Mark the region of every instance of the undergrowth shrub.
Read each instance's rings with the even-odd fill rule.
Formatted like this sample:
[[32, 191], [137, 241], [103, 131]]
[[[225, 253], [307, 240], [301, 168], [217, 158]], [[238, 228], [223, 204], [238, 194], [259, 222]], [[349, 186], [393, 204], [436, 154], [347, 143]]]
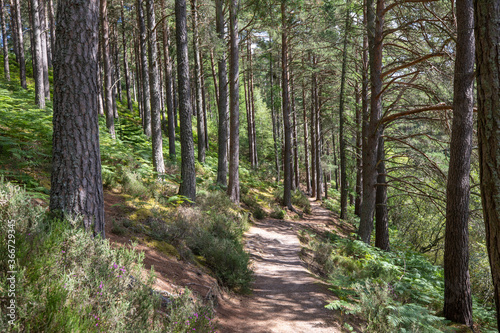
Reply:
[[197, 206], [187, 207], [180, 207], [166, 217], [164, 222], [155, 224], [150, 236], [174, 245], [184, 259], [192, 259], [196, 256], [201, 256], [203, 262], [213, 273], [222, 285], [240, 292], [245, 292], [249, 290], [252, 279], [252, 272], [249, 267], [249, 256], [244, 250], [242, 242], [243, 233], [248, 229], [248, 215], [235, 206], [225, 194], [219, 191], [205, 193], [197, 198]]
[[[327, 307], [349, 313], [356, 313], [367, 323], [366, 332], [439, 332], [447, 329], [445, 320], [437, 315], [443, 309], [444, 277], [442, 268], [432, 264], [423, 255], [409, 251], [386, 252], [370, 246], [361, 241], [341, 238], [329, 233], [326, 240], [319, 240], [310, 236], [308, 247], [313, 251], [315, 261], [322, 266], [324, 273], [329, 276], [332, 291], [340, 298]], [[474, 322], [481, 325], [481, 331], [488, 332], [493, 326], [495, 320], [488, 321], [493, 312], [479, 306], [474, 299], [475, 308], [482, 309], [474, 312]]]
[[[297, 207], [307, 214], [311, 214], [311, 206], [308, 197], [298, 189], [294, 190], [296, 191], [292, 191], [292, 205]], [[274, 191], [274, 197], [276, 202], [283, 204], [284, 195], [284, 191], [282, 187], [279, 188]]]
[[[112, 248], [107, 240], [92, 237], [82, 229], [79, 218], [72, 221], [50, 219], [41, 208], [34, 206], [25, 191], [8, 183], [0, 181], [0, 237], [4, 240], [15, 238], [15, 251], [9, 251], [8, 242], [0, 241], [0, 288], [4, 291], [11, 290], [0, 301], [1, 310], [0, 331], [6, 332], [163, 332], [173, 325], [171, 319], [175, 317], [177, 321], [185, 321], [195, 313], [189, 313], [188, 308], [211, 317], [210, 309], [190, 305], [193, 301], [182, 298], [172, 300], [177, 307], [187, 309], [182, 312], [162, 307], [160, 297], [151, 290], [154, 279], [154, 272], [144, 275], [143, 254], [127, 247]], [[213, 333], [213, 325], [205, 320], [198, 324], [197, 331]], [[6, 305], [16, 302], [15, 320], [10, 324]], [[9, 261], [13, 252], [15, 256], [15, 262]], [[187, 332], [187, 330], [176, 330], [176, 332]]]

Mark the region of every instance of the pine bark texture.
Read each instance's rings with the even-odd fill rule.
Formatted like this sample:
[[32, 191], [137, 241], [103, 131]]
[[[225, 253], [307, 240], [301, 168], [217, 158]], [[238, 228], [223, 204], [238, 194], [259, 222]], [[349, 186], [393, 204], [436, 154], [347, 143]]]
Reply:
[[50, 100], [50, 95], [49, 72], [49, 67], [47, 41], [48, 43], [46, 24], [46, 16], [45, 5], [44, 0], [41, 0], [39, 3], [38, 9], [40, 29], [41, 53], [41, 62], [43, 75], [44, 87], [44, 96], [46, 100]]
[[378, 176], [377, 176], [376, 199], [375, 215], [376, 219], [376, 225], [375, 246], [382, 250], [389, 251], [390, 244], [389, 241], [388, 216], [387, 201], [387, 185], [386, 178], [385, 157], [384, 138], [380, 135], [379, 140], [377, 159], [378, 159], [377, 166], [377, 170]]
[[151, 107], [150, 90], [147, 53], [147, 33], [145, 23], [144, 15], [144, 11], [142, 6], [143, 0], [137, 0], [137, 16], [139, 28], [140, 50], [141, 73], [142, 77], [141, 84], [142, 92], [143, 122], [144, 132], [146, 136], [151, 137]]
[[181, 155], [181, 176], [182, 182], [180, 186], [179, 193], [195, 201], [196, 197], [196, 178], [195, 171], [194, 148], [191, 118], [192, 112], [192, 108], [190, 92], [189, 69], [188, 46], [187, 23], [187, 17], [186, 0], [175, 0], [176, 29], [177, 57], [178, 79], [179, 107], [180, 127]]
[[216, 0], [216, 26], [218, 38], [223, 47], [218, 59], [218, 77], [219, 81], [218, 106], [218, 158], [217, 179], [217, 183], [223, 186], [227, 186], [228, 163], [227, 159], [228, 127], [228, 118], [229, 114], [228, 105], [228, 86], [227, 71], [224, 48], [225, 50], [224, 29], [223, 0]]
[[450, 148], [450, 158], [447, 185], [447, 199], [444, 262], [444, 280], [445, 284], [444, 297], [444, 316], [448, 319], [472, 327], [472, 303], [469, 270], [469, 255], [468, 232], [470, 186], [469, 182], [470, 172], [470, 164], [472, 148], [473, 120], [474, 50], [474, 23], [473, 0], [456, 0], [457, 29], [457, 45], [455, 65], [453, 118]]
[[45, 108], [45, 100], [44, 77], [43, 70], [42, 53], [41, 34], [41, 30], [39, 14], [39, 4], [38, 0], [30, 0], [31, 6], [31, 12], [33, 35], [33, 72], [35, 83], [35, 101], [37, 105], [41, 108]]
[[116, 138], [114, 122], [113, 100], [112, 91], [112, 74], [109, 43], [109, 27], [107, 15], [108, 15], [108, 4], [107, 0], [100, 0], [100, 6], [101, 32], [102, 33], [101, 40], [101, 44], [103, 61], [104, 83], [104, 104], [106, 119], [106, 125], [112, 139]]
[[105, 236], [104, 205], [101, 172], [101, 163], [99, 143], [99, 129], [97, 109], [97, 64], [99, 4], [97, 0], [60, 0], [58, 10], [57, 38], [54, 56], [54, 82], [53, 149], [50, 206], [52, 212], [58, 211], [69, 217], [82, 216], [84, 228], [95, 235]]
[[148, 20], [149, 38], [149, 68], [151, 100], [151, 119], [152, 141], [152, 149], [153, 165], [157, 174], [162, 176], [165, 172], [165, 168], [163, 154], [163, 146], [161, 126], [161, 94], [158, 55], [156, 33], [155, 27], [156, 25], [154, 5], [154, 0], [147, 0], [146, 4]]
[[19, 55], [20, 77], [20, 81], [22, 88], [27, 89], [26, 74], [25, 54], [24, 51], [24, 42], [22, 26], [20, 0], [13, 0], [14, 5], [15, 15], [17, 34], [16, 34], [19, 47]]
[[9, 59], [8, 48], [5, 20], [4, 0], [0, 0], [0, 15], [2, 38], [3, 49], [4, 65], [4, 75], [6, 79], [6, 80], [10, 81]]
[[230, 137], [229, 160], [229, 168], [228, 195], [232, 201], [239, 204], [240, 198], [239, 173], [239, 44], [238, 22], [237, 17], [239, 4], [239, 0], [230, 0], [230, 73], [229, 77], [230, 95]]
[[292, 148], [291, 144], [292, 144], [290, 116], [290, 100], [288, 60], [288, 46], [286, 8], [285, 1], [281, 0], [282, 31], [282, 104], [284, 128], [284, 186], [283, 205], [288, 207], [290, 210], [292, 207], [291, 199], [292, 181], [292, 162], [291, 158]]
[[360, 223], [358, 234], [362, 241], [369, 244], [373, 227], [373, 220], [375, 208], [376, 194], [377, 171], [376, 167], [377, 161], [377, 156], [380, 133], [378, 127], [379, 121], [382, 115], [382, 76], [381, 78], [382, 68], [383, 34], [384, 20], [384, 13], [385, 5], [384, 0], [377, 0], [376, 13], [374, 12], [373, 0], [366, 0], [367, 20], [367, 25], [371, 90], [371, 109], [369, 119], [366, 125], [366, 136], [363, 136], [363, 200], [360, 213]]
[[205, 160], [206, 151], [205, 132], [206, 131], [202, 101], [201, 65], [198, 25], [198, 15], [197, 0], [191, 0], [192, 21], [193, 31], [194, 74], [195, 78], [195, 101], [197, 121], [197, 135], [198, 139], [197, 143], [198, 147], [198, 161], [202, 164]]
[[[165, 77], [166, 102], [167, 114], [168, 130], [169, 144], [169, 159], [174, 160], [176, 155], [175, 142], [175, 131], [174, 108], [173, 85], [173, 81], [172, 60], [170, 54], [170, 31], [167, 19], [163, 19], [162, 23], [163, 25], [163, 39], [164, 55]], [[162, 0], [161, 3], [162, 13], [166, 13], [166, 0]]]
[[493, 0], [474, 0], [476, 48], [476, 67], [478, 102], [478, 131], [481, 193], [486, 233], [486, 239], [494, 290], [494, 296], [497, 312], [497, 326], [500, 330], [500, 147], [500, 139], [498, 134], [500, 130], [500, 60], [499, 56], [500, 34], [500, 2]]

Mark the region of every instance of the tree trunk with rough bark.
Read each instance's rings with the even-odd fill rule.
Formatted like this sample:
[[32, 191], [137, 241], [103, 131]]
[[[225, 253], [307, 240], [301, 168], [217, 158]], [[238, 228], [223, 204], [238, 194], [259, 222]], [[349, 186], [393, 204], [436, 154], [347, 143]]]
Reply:
[[152, 149], [153, 165], [157, 174], [162, 176], [165, 172], [165, 168], [163, 154], [163, 146], [161, 126], [161, 102], [160, 93], [161, 95], [160, 84], [159, 69], [156, 33], [155, 27], [156, 27], [154, 0], [146, 0], [146, 4], [148, 27], [150, 33], [148, 46], [149, 48], [149, 68], [151, 100], [151, 109]]
[[179, 111], [180, 123], [181, 159], [181, 178], [182, 182], [178, 193], [187, 197], [194, 201], [196, 198], [196, 178], [195, 169], [194, 148], [191, 119], [192, 111], [190, 82], [189, 73], [188, 43], [187, 26], [187, 17], [186, 0], [175, 0], [176, 29], [177, 56], [178, 74]]
[[239, 174], [239, 45], [238, 16], [237, 18], [239, 4], [239, 0], [230, 0], [230, 71], [229, 77], [230, 97], [230, 137], [229, 160], [229, 169], [228, 194], [231, 200], [239, 205], [240, 197]]
[[123, 5], [123, 0], [121, 2], [121, 9], [122, 31], [122, 37], [123, 55], [123, 59], [124, 71], [126, 87], [127, 102], [127, 106], [131, 114], [133, 114], [133, 107], [130, 88], [130, 76], [128, 63], [127, 56], [127, 47], [126, 34], [124, 14]]
[[41, 30], [39, 14], [39, 4], [38, 0], [30, 0], [31, 8], [31, 13], [33, 37], [33, 72], [35, 83], [35, 100], [37, 105], [41, 108], [45, 108], [45, 96], [44, 81], [43, 66], [42, 55], [41, 34]]
[[50, 93], [49, 76], [48, 53], [47, 42], [48, 42], [46, 26], [46, 14], [44, 0], [42, 0], [39, 4], [38, 12], [39, 14], [40, 33], [41, 51], [41, 56], [43, 76], [44, 86], [44, 95], [45, 99], [50, 101]]
[[304, 154], [305, 152], [304, 158], [306, 177], [306, 184], [307, 194], [310, 195], [312, 194], [311, 189], [311, 179], [309, 161], [308, 129], [307, 120], [307, 115], [306, 96], [306, 92], [305, 79], [302, 84], [302, 97], [303, 109], [304, 143]]
[[474, 100], [473, 96], [475, 48], [474, 39], [474, 13], [473, 0], [456, 0], [457, 38], [454, 83], [453, 119], [450, 146], [450, 158], [447, 185], [447, 198], [444, 261], [444, 317], [455, 322], [463, 323], [472, 328], [472, 301], [469, 271], [469, 253], [468, 230], [470, 186], [469, 182], [472, 147], [473, 125], [473, 112]]
[[[224, 50], [222, 51], [218, 60], [218, 76], [219, 80], [218, 107], [218, 158], [217, 179], [217, 183], [223, 186], [227, 186], [228, 163], [227, 158], [228, 128], [228, 118], [229, 114], [228, 105], [228, 84], [226, 63]], [[225, 45], [224, 36], [224, 21], [223, 10], [224, 0], [216, 0], [216, 28], [219, 41], [222, 45]]]
[[0, 0], [0, 22], [1, 26], [3, 50], [4, 64], [4, 75], [6, 79], [6, 80], [10, 81], [9, 57], [8, 50], [7, 36], [6, 29], [4, 10], [4, 0]]
[[[378, 160], [377, 165], [377, 170], [378, 176], [377, 176], [376, 199], [375, 215], [376, 219], [376, 225], [375, 246], [383, 250], [388, 251], [390, 246], [389, 239], [388, 220], [387, 197], [387, 184], [386, 179], [385, 156], [384, 139], [382, 135], [379, 138], [378, 152], [377, 157]], [[383, 135], [383, 128], [381, 133]]]
[[474, 5], [475, 13], [476, 69], [478, 100], [478, 133], [481, 193], [486, 234], [486, 239], [493, 283], [494, 297], [497, 313], [497, 328], [500, 329], [500, 196], [499, 192], [500, 186], [500, 176], [498, 172], [500, 168], [500, 139], [498, 135], [500, 131], [500, 65], [498, 47], [500, 43], [500, 2], [490, 0], [475, 0]]
[[371, 109], [368, 123], [366, 125], [366, 136], [363, 136], [363, 200], [360, 213], [360, 223], [358, 234], [362, 241], [369, 244], [373, 227], [373, 220], [375, 208], [376, 194], [376, 185], [378, 173], [376, 168], [379, 139], [381, 133], [378, 127], [382, 114], [382, 79], [381, 75], [382, 69], [383, 33], [385, 5], [384, 0], [377, 0], [376, 15], [374, 9], [373, 0], [366, 0], [368, 41], [371, 88]]
[[[163, 27], [163, 40], [164, 56], [165, 78], [166, 99], [167, 115], [168, 126], [169, 146], [169, 159], [174, 160], [176, 155], [175, 144], [175, 131], [174, 108], [174, 101], [172, 83], [173, 80], [172, 75], [172, 60], [170, 54], [170, 31], [168, 23], [166, 19], [163, 19], [162, 23]], [[166, 0], [162, 0], [161, 3], [162, 13], [166, 13]]]
[[99, 143], [99, 133], [97, 97], [97, 61], [99, 14], [99, 4], [97, 0], [60, 0], [57, 17], [57, 39], [54, 52], [54, 83], [53, 148], [50, 205], [50, 211], [69, 217], [83, 216], [83, 227], [95, 236], [105, 237], [104, 203], [101, 173], [101, 161]]
[[108, 9], [108, 4], [107, 0], [100, 0], [100, 16], [102, 33], [101, 38], [104, 79], [104, 102], [106, 118], [106, 126], [113, 140], [116, 138], [114, 122], [114, 112], [113, 106], [112, 85], [113, 87], [112, 78], [111, 63], [110, 59], [109, 38]]
[[142, 96], [143, 100], [142, 104], [143, 108], [143, 122], [144, 132], [146, 136], [151, 137], [151, 103], [150, 90], [147, 54], [147, 33], [145, 23], [144, 15], [144, 11], [142, 6], [143, 0], [137, 0], [136, 6], [137, 8], [137, 16], [139, 28], [140, 48], [140, 58], [142, 73], [141, 72], [142, 78]]
[[21, 9], [19, 0], [14, 0], [14, 4], [15, 16], [16, 20], [17, 38], [19, 46], [19, 55], [20, 77], [20, 81], [22, 88], [27, 89], [26, 74], [25, 54], [24, 49], [24, 42], [22, 25], [21, 16]]
[[292, 131], [290, 121], [290, 100], [289, 96], [290, 92], [289, 83], [288, 52], [288, 32], [285, 0], [281, 0], [282, 36], [282, 107], [283, 111], [284, 133], [284, 185], [283, 205], [289, 207], [287, 208], [292, 209], [291, 197], [292, 183], [292, 171], [293, 173], [291, 156], [292, 150]]

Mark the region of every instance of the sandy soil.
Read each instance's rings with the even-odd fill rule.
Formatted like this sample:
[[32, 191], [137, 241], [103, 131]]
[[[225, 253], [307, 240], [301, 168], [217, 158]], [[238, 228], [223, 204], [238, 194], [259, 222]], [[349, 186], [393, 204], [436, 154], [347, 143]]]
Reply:
[[234, 296], [220, 302], [220, 306], [217, 310], [218, 314], [220, 332], [224, 333], [241, 332], [258, 333], [271, 332], [275, 333], [326, 332], [340, 332], [338, 313], [323, 308], [333, 297], [329, 291], [328, 286], [309, 272], [299, 257], [301, 247], [296, 231], [305, 227], [319, 231], [333, 228], [327, 227], [331, 222], [330, 212], [323, 208], [319, 204], [312, 202], [313, 214], [299, 220], [293, 221], [270, 219], [259, 221], [248, 231], [246, 246], [252, 258], [255, 275], [253, 294], [249, 296]]

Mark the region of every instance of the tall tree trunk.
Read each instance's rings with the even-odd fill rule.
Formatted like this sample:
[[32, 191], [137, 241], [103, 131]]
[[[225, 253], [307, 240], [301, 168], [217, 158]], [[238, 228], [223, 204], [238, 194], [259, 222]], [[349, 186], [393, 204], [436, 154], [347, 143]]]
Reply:
[[98, 46], [97, 63], [98, 68], [97, 71], [98, 97], [98, 114], [101, 116], [105, 114], [104, 110], [103, 91], [102, 69], [102, 45], [102, 38], [99, 38]]
[[298, 142], [297, 138], [298, 134], [297, 127], [297, 118], [296, 114], [297, 112], [295, 104], [295, 90], [294, 79], [292, 75], [291, 80], [291, 104], [293, 119], [292, 129], [293, 143], [293, 159], [294, 157], [293, 165], [294, 173], [293, 171], [294, 177], [294, 189], [299, 188], [299, 169], [298, 146]]
[[35, 82], [35, 100], [37, 105], [41, 108], [45, 108], [45, 92], [44, 88], [43, 65], [42, 58], [41, 31], [39, 15], [39, 5], [38, 0], [30, 0], [31, 7], [31, 11], [33, 35], [33, 71]]
[[253, 69], [252, 50], [251, 46], [252, 44], [251, 35], [249, 31], [247, 42], [248, 69], [248, 89], [249, 109], [249, 113], [250, 119], [249, 124], [250, 132], [251, 136], [249, 138], [251, 137], [250, 154], [250, 160], [252, 168], [257, 168], [258, 166], [257, 148], [256, 139], [255, 116], [255, 109], [254, 90]]
[[176, 29], [177, 56], [178, 74], [179, 108], [180, 126], [181, 156], [181, 178], [182, 182], [180, 186], [179, 193], [195, 201], [196, 197], [196, 181], [193, 138], [191, 118], [192, 112], [192, 107], [190, 93], [189, 67], [188, 48], [187, 23], [187, 17], [186, 0], [175, 0]]
[[[222, 51], [218, 60], [218, 74], [219, 78], [218, 109], [219, 120], [218, 125], [218, 158], [217, 179], [217, 183], [223, 186], [227, 186], [227, 177], [228, 171], [227, 154], [228, 132], [228, 118], [229, 114], [228, 107], [228, 87], [226, 63], [224, 50]], [[223, 0], [216, 0], [216, 27], [218, 38], [221, 44], [225, 46], [224, 35], [224, 31]]]
[[473, 96], [475, 48], [474, 39], [474, 13], [473, 0], [456, 0], [457, 38], [454, 83], [454, 104], [452, 129], [450, 147], [450, 158], [447, 185], [447, 200], [444, 263], [444, 280], [445, 284], [444, 299], [444, 318], [472, 327], [472, 302], [469, 269], [469, 252], [468, 231], [470, 187], [469, 183], [470, 171], [470, 160], [472, 149], [473, 123], [473, 112], [474, 100]]
[[292, 181], [292, 171], [293, 173], [291, 156], [292, 150], [292, 131], [290, 121], [289, 79], [288, 58], [288, 36], [287, 38], [288, 31], [285, 0], [281, 0], [282, 36], [282, 101], [284, 129], [284, 186], [283, 205], [287, 206], [290, 209], [292, 209], [291, 197]]
[[[169, 156], [171, 160], [174, 160], [176, 155], [175, 144], [175, 131], [174, 108], [174, 99], [172, 87], [172, 80], [173, 82], [172, 73], [172, 60], [170, 54], [170, 31], [167, 19], [162, 19], [163, 29], [163, 37], [164, 57], [165, 75], [166, 97], [167, 114], [168, 124], [169, 148]], [[166, 11], [166, 0], [162, 0], [161, 3], [162, 13], [164, 14]]]
[[51, 37], [50, 35], [51, 29], [49, 17], [49, 10], [50, 10], [48, 2], [44, 1], [43, 5], [44, 7], [44, 13], [45, 15], [43, 25], [44, 25], [46, 41], [45, 41], [47, 53], [47, 60], [48, 68], [52, 68], [53, 66], [53, 51]]
[[[59, 212], [69, 217], [82, 216], [84, 228], [96, 236], [105, 237], [104, 203], [101, 173], [101, 161], [99, 143], [99, 133], [97, 97], [97, 64], [99, 5], [97, 0], [60, 0], [57, 21], [57, 39], [55, 49], [54, 84], [53, 147], [50, 208], [51, 212]], [[81, 93], [84, 86], [86, 93]]]
[[371, 87], [371, 110], [369, 120], [366, 129], [366, 136], [364, 136], [363, 153], [363, 200], [361, 211], [360, 223], [358, 234], [362, 241], [369, 244], [373, 227], [373, 219], [375, 207], [377, 174], [376, 164], [380, 132], [378, 128], [379, 122], [382, 115], [382, 76], [381, 78], [382, 66], [383, 34], [385, 3], [384, 0], [377, 0], [376, 17], [373, 6], [373, 0], [366, 0], [367, 14], [367, 24], [369, 51], [369, 56]]
[[152, 139], [152, 147], [153, 165], [157, 174], [162, 176], [165, 172], [165, 168], [163, 154], [163, 145], [161, 127], [161, 102], [160, 93], [161, 95], [160, 84], [159, 69], [156, 33], [155, 27], [156, 27], [154, 0], [146, 0], [146, 7], [148, 20], [149, 38], [148, 49], [149, 47], [149, 68], [151, 100], [151, 117]]
[[305, 80], [303, 80], [302, 87], [302, 95], [303, 111], [304, 133], [304, 149], [305, 153], [304, 158], [306, 177], [306, 186], [308, 195], [312, 195], [311, 188], [311, 179], [309, 161], [308, 137], [307, 115], [306, 98], [306, 91]]
[[349, 9], [350, 1], [347, 0], [346, 4], [345, 23], [345, 29], [343, 45], [343, 54], [340, 91], [339, 114], [339, 134], [340, 156], [340, 186], [341, 194], [340, 207], [341, 205], [340, 219], [346, 219], [348, 193], [347, 182], [346, 159], [346, 143], [344, 137], [344, 126], [345, 120], [344, 111], [344, 102], [345, 86], [347, 66], [347, 48], [350, 26], [350, 13]]
[[[214, 50], [213, 46], [210, 50], [210, 55], [211, 69], [214, 86], [214, 88], [216, 104], [217, 110], [219, 106], [219, 91], [217, 79], [217, 75], [215, 67], [214, 54]], [[216, 5], [217, 7], [217, 2]]]
[[126, 34], [124, 14], [123, 5], [123, 0], [121, 2], [121, 9], [122, 31], [123, 61], [125, 78], [126, 88], [127, 102], [127, 106], [131, 114], [133, 114], [133, 107], [130, 88], [130, 76], [127, 58], [127, 49]]
[[315, 102], [314, 100], [315, 108], [315, 150], [316, 164], [315, 162], [316, 168], [316, 200], [322, 200], [322, 176], [323, 172], [321, 163], [322, 149], [321, 118], [321, 110], [319, 98], [320, 93], [316, 85], [315, 94]]
[[140, 59], [142, 72], [142, 76], [143, 118], [143, 122], [144, 132], [146, 136], [151, 137], [151, 107], [150, 90], [147, 54], [146, 46], [147, 44], [147, 33], [145, 24], [143, 7], [142, 6], [143, 0], [137, 0], [137, 16], [139, 28], [140, 44]]
[[198, 15], [197, 0], [191, 0], [192, 19], [193, 35], [194, 70], [195, 94], [197, 123], [198, 141], [198, 161], [202, 164], [205, 160], [206, 151], [205, 136], [205, 127], [204, 115], [202, 107], [202, 100], [201, 67], [199, 39], [198, 32]]
[[479, 151], [481, 193], [485, 225], [487, 246], [492, 277], [497, 316], [497, 327], [500, 331], [500, 198], [499, 194], [500, 182], [500, 177], [498, 173], [500, 169], [500, 152], [498, 148], [500, 145], [498, 133], [500, 132], [500, 71], [498, 49], [500, 42], [500, 31], [498, 23], [500, 19], [500, 5], [498, 1], [484, 0], [478, 0], [474, 2], [476, 47], [476, 60], [478, 103], [478, 129]]
[[16, 21], [17, 34], [17, 38], [19, 46], [19, 55], [20, 77], [20, 81], [22, 88], [27, 89], [26, 74], [25, 54], [24, 51], [24, 42], [22, 25], [21, 16], [21, 9], [19, 0], [14, 0], [14, 6]]
[[106, 124], [107, 128], [110, 133], [112, 139], [116, 138], [114, 122], [113, 97], [112, 94], [112, 77], [110, 56], [109, 43], [109, 27], [107, 15], [108, 8], [107, 5], [107, 0], [100, 0], [100, 15], [102, 34], [101, 38], [103, 62], [104, 78], [104, 95], [106, 119]]
[[48, 68], [49, 70], [48, 60], [48, 56], [47, 43], [48, 39], [47, 37], [46, 22], [46, 18], [45, 5], [43, 0], [39, 4], [38, 8], [40, 29], [41, 54], [42, 69], [43, 73], [44, 91], [44, 96], [46, 100], [50, 100], [50, 94], [49, 75]]
[[355, 209], [355, 213], [358, 217], [360, 214], [360, 208], [362, 200], [362, 156], [361, 158], [362, 150], [362, 129], [363, 123], [362, 114], [362, 110], [360, 107], [361, 97], [361, 93], [359, 89], [359, 85], [356, 81], [355, 91], [356, 107], [356, 167], [356, 186]]
[[[314, 72], [312, 73], [311, 88], [311, 110], [310, 115], [311, 131], [310, 135], [311, 141], [311, 182], [312, 196], [316, 196], [316, 184], [317, 186], [316, 178], [316, 174], [317, 170], [316, 165], [316, 131], [315, 112], [316, 80], [316, 73]], [[315, 64], [316, 66], [315, 55], [312, 58], [313, 71], [315, 71]]]
[[270, 79], [271, 107], [272, 117], [273, 133], [273, 137], [275, 156], [275, 166], [277, 175], [276, 182], [279, 182], [280, 178], [280, 159], [278, 143], [279, 139], [279, 133], [277, 117], [275, 108], [274, 89], [274, 80], [273, 62], [272, 51], [270, 51]]
[[230, 72], [229, 76], [230, 96], [230, 137], [229, 160], [229, 170], [228, 193], [231, 200], [236, 203], [239, 203], [240, 199], [239, 174], [239, 45], [238, 21], [237, 17], [239, 4], [239, 0], [230, 0]]
[[54, 9], [53, 0], [46, 0], [47, 2], [48, 7], [47, 7], [49, 19], [49, 23], [50, 39], [51, 47], [53, 54], [53, 58], [55, 57], [54, 53], [55, 53], [56, 33], [55, 21], [54, 16]]
[[19, 45], [17, 33], [18, 29], [17, 30], [16, 12], [14, 2], [13, 0], [9, 0], [10, 16], [10, 20], [11, 24], [10, 25], [11, 35], [13, 43], [13, 51], [15, 55], [15, 60], [18, 64], [19, 62]]
[[389, 251], [389, 243], [388, 220], [387, 197], [387, 184], [386, 179], [385, 156], [384, 139], [382, 135], [379, 137], [377, 170], [378, 174], [376, 192], [376, 207], [375, 211], [376, 217], [376, 231], [375, 246], [385, 251]]
[[4, 0], [0, 0], [0, 21], [2, 33], [3, 52], [4, 62], [4, 75], [6, 79], [6, 80], [10, 81], [9, 57], [8, 50], [7, 36], [6, 29], [5, 21], [4, 8]]
[[207, 150], [209, 149], [208, 134], [207, 113], [206, 91], [205, 84], [205, 77], [203, 65], [203, 59], [201, 59], [200, 65], [202, 96], [202, 108], [203, 114], [205, 141], [204, 139], [205, 145], [205, 149]]

